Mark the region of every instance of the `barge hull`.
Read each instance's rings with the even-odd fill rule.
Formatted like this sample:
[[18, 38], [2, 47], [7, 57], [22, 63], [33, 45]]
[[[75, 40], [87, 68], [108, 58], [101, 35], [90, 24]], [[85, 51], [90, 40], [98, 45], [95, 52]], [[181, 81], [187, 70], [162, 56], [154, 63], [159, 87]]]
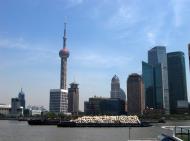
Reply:
[[144, 124], [134, 124], [118, 123], [83, 123], [67, 122], [62, 122], [60, 123], [56, 126], [61, 127], [147, 127], [152, 125]]

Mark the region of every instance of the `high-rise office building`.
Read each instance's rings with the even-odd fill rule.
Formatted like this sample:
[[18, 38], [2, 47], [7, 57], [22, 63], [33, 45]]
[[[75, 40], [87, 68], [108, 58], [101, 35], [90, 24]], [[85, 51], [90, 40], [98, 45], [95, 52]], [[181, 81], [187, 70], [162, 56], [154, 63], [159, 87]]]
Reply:
[[142, 65], [142, 74], [145, 86], [145, 96], [146, 100], [145, 101], [147, 107], [152, 106], [149, 108], [164, 109], [166, 114], [169, 114], [170, 110], [169, 103], [169, 99], [168, 80], [167, 61], [166, 48], [163, 46], [157, 46], [148, 51], [148, 63], [143, 62]]
[[21, 109], [20, 103], [18, 98], [12, 98], [11, 101], [11, 115], [14, 116], [18, 116], [22, 115], [22, 110], [24, 109]]
[[120, 81], [117, 75], [114, 75], [114, 76], [111, 81], [111, 88], [110, 97], [113, 98], [118, 98], [122, 100], [126, 101], [126, 96], [124, 90], [120, 88]]
[[111, 98], [120, 98], [120, 83], [119, 79], [117, 75], [114, 75], [114, 76], [111, 81], [111, 90], [110, 95], [111, 93]]
[[143, 114], [143, 110], [145, 109], [144, 90], [144, 84], [141, 76], [135, 73], [130, 75], [129, 76], [127, 80], [127, 98], [128, 104], [127, 102], [128, 106], [128, 114], [139, 114], [137, 115]]
[[168, 66], [168, 75], [169, 85], [170, 103], [170, 109], [171, 113], [176, 113], [178, 108], [183, 108], [179, 106], [183, 105], [187, 107], [182, 107], [188, 109], [187, 91], [186, 75], [185, 64], [185, 60], [184, 53], [182, 52], [172, 52], [167, 54]]
[[50, 100], [49, 107], [49, 111], [57, 114], [60, 113], [67, 113], [68, 111], [68, 99], [67, 95], [68, 91], [63, 89], [51, 89], [50, 92]]
[[50, 90], [50, 102], [49, 106], [50, 112], [59, 113], [67, 113], [68, 111], [68, 91], [66, 85], [67, 87], [66, 79], [67, 81], [67, 59], [69, 56], [69, 52], [67, 48], [66, 47], [66, 22], [65, 24], [64, 31], [63, 44], [63, 48], [60, 50], [59, 55], [61, 59], [61, 65], [60, 82], [60, 89], [54, 89]]
[[23, 91], [22, 92], [22, 88], [18, 95], [18, 97], [14, 98], [11, 99], [11, 111], [10, 112], [12, 116], [18, 116], [23, 115], [23, 114], [25, 107], [25, 95]]
[[79, 109], [79, 91], [78, 84], [74, 82], [70, 84], [70, 88], [68, 90], [68, 112], [69, 112], [76, 115], [77, 113], [78, 115]]
[[22, 88], [18, 95], [19, 103], [20, 101], [20, 106], [24, 107], [22, 108], [25, 109], [25, 95], [23, 91], [22, 92]]
[[142, 62], [142, 75], [144, 83], [145, 91], [145, 107], [154, 108], [156, 107], [155, 89], [154, 82], [154, 70], [153, 66], [145, 62]]

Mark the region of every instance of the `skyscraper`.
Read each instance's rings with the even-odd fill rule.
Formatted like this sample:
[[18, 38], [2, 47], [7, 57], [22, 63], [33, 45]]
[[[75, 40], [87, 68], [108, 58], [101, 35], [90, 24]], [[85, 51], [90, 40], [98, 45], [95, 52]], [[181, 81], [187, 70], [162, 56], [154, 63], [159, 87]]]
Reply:
[[78, 84], [74, 82], [70, 84], [70, 88], [68, 90], [68, 112], [72, 113], [73, 114], [78, 114], [79, 110], [79, 91]]
[[142, 75], [144, 83], [145, 91], [145, 106], [151, 108], [155, 108], [156, 106], [155, 90], [155, 88], [154, 83], [155, 85], [154, 78], [154, 70], [153, 66], [145, 62], [142, 62]]
[[[150, 108], [162, 109], [163, 108], [164, 109], [166, 114], [169, 114], [170, 110], [169, 103], [169, 99], [168, 80], [167, 61], [166, 48], [163, 46], [157, 46], [148, 51], [148, 63], [143, 62], [142, 65], [142, 69], [143, 74], [142, 74], [145, 86], [146, 104], [148, 103], [152, 105], [153, 107]], [[151, 86], [150, 88], [150, 84], [151, 82]], [[152, 73], [147, 73], [150, 72]], [[151, 81], [148, 80], [150, 79]], [[152, 100], [153, 102], [150, 101]], [[150, 105], [145, 105], [148, 106]]]
[[18, 95], [19, 103], [20, 101], [20, 106], [24, 107], [22, 108], [25, 109], [25, 95], [23, 91], [22, 92], [22, 87], [21, 90]]
[[25, 95], [23, 91], [22, 92], [22, 87], [21, 90], [18, 95], [18, 97], [14, 98], [11, 99], [11, 115], [14, 116], [18, 116], [23, 115], [23, 114], [25, 107]]
[[145, 109], [144, 90], [144, 84], [141, 76], [135, 73], [130, 75], [129, 76], [127, 80], [127, 96], [128, 110], [128, 114], [143, 114], [143, 110]]
[[63, 44], [63, 48], [60, 50], [59, 55], [61, 59], [61, 65], [60, 82], [60, 89], [51, 89], [50, 92], [50, 102], [49, 106], [50, 112], [59, 113], [67, 113], [68, 111], [68, 91], [66, 85], [67, 87], [67, 59], [69, 56], [69, 52], [67, 48], [66, 47], [66, 22], [64, 25], [64, 31]]
[[113, 98], [118, 98], [122, 100], [126, 101], [126, 96], [124, 90], [120, 88], [120, 83], [119, 79], [117, 75], [114, 75], [114, 76], [111, 81], [111, 88], [110, 97]]
[[[165, 109], [165, 113], [168, 114], [169, 114], [170, 109], [169, 108], [169, 97], [168, 80], [167, 64], [167, 60], [166, 49], [164, 46], [157, 46], [148, 51], [148, 63], [155, 67], [160, 68], [155, 70], [159, 70], [154, 72], [157, 74], [155, 78], [157, 82], [159, 81], [162, 83], [158, 83], [156, 85], [156, 97], [158, 98], [157, 102], [159, 103], [162, 102], [163, 104], [163, 108]], [[160, 65], [161, 67], [161, 68], [159, 67]]]
[[119, 79], [117, 75], [114, 75], [114, 76], [111, 81], [111, 93], [110, 91], [111, 98], [120, 98], [120, 84]]
[[17, 116], [22, 115], [22, 110], [20, 106], [20, 103], [18, 98], [12, 98], [11, 101], [11, 115], [13, 116]]
[[[178, 108], [179, 108], [181, 102], [185, 104], [182, 104], [188, 106], [187, 94], [187, 90], [186, 77], [185, 62], [184, 53], [182, 52], [172, 52], [167, 54], [168, 66], [168, 75], [169, 85], [170, 103], [170, 109], [171, 113], [176, 113]], [[186, 108], [188, 108], [187, 106]]]

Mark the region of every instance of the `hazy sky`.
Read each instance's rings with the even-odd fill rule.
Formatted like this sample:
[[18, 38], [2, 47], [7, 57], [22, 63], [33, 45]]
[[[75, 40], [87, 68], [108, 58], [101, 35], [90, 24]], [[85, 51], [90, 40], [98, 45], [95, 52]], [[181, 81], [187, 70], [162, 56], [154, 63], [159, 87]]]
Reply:
[[63, 42], [62, 40], [64, 28], [64, 21], [68, 22], [67, 35], [67, 46], [70, 51], [70, 56], [68, 59], [68, 85], [75, 80], [79, 83], [80, 93], [80, 109], [83, 110], [83, 102], [93, 95], [108, 97], [110, 96], [110, 87], [111, 79], [115, 73], [120, 77], [121, 86], [126, 92], [126, 82], [128, 75], [135, 72], [141, 74], [141, 64], [142, 60], [147, 61], [147, 51], [157, 45], [165, 45], [167, 48], [167, 52], [176, 51], [184, 51], [186, 59], [187, 75], [189, 78], [189, 67], [187, 57], [187, 45], [190, 41], [190, 0], [96, 0], [4, 0], [0, 0], [0, 103], [10, 104], [11, 97], [16, 97], [22, 86], [26, 96], [26, 103], [34, 105], [43, 105], [48, 108], [49, 102], [49, 91], [53, 88], [59, 88], [60, 79], [60, 59], [58, 54]]

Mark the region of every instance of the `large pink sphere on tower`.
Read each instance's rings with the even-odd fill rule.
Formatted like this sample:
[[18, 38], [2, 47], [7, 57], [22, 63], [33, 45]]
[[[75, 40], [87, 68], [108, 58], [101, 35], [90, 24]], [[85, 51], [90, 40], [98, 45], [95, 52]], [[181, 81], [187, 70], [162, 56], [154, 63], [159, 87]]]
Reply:
[[68, 58], [69, 56], [69, 51], [66, 47], [62, 49], [61, 49], [59, 53], [59, 56], [62, 58]]

